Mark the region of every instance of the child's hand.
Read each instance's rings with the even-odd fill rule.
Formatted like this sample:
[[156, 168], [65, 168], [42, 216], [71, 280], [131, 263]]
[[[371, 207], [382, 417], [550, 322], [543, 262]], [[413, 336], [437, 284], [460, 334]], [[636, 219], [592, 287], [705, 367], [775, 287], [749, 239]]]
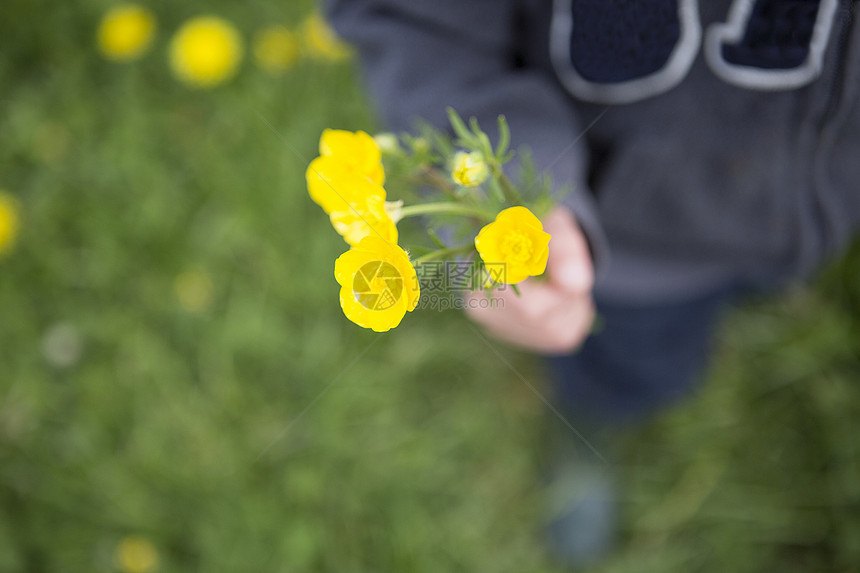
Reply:
[[[496, 338], [522, 348], [546, 354], [558, 354], [571, 352], [581, 344], [589, 332], [595, 315], [591, 292], [594, 274], [587, 242], [569, 210], [564, 207], [556, 207], [544, 221], [544, 230], [552, 235], [547, 266], [548, 281], [529, 279], [517, 285], [522, 295], [518, 297], [511, 286], [494, 292], [492, 296], [502, 300], [496, 308], [481, 308], [477, 301], [466, 303], [467, 314]], [[482, 292], [472, 292], [467, 296], [471, 299], [487, 296]]]

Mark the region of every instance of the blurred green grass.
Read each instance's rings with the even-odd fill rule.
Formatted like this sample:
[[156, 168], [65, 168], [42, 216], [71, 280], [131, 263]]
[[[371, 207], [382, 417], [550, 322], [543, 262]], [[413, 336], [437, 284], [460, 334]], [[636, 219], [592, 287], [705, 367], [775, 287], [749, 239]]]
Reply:
[[[540, 544], [538, 462], [549, 425], [537, 400], [456, 313], [417, 312], [385, 337], [363, 331], [341, 316], [331, 266], [345, 246], [304, 192], [303, 172], [323, 127], [372, 130], [377, 125], [350, 66], [304, 61], [281, 78], [271, 78], [246, 61], [237, 79], [208, 93], [184, 89], [169, 76], [164, 53], [168, 35], [187, 17], [210, 11], [233, 20], [247, 39], [256, 28], [272, 23], [298, 24], [313, 3], [151, 2], [161, 27], [154, 50], [142, 62], [116, 66], [97, 57], [92, 32], [108, 2], [50, 3], [46, 1], [7, 0], [0, 9], [0, 187], [14, 193], [22, 203], [22, 232], [14, 253], [0, 264], [0, 572], [115, 571], [115, 546], [126, 535], [143, 535], [156, 546], [162, 571], [554, 571]], [[627, 439], [616, 462], [626, 479], [624, 548], [600, 571], [854, 571], [860, 569], [860, 257], [856, 249], [810, 289], [799, 289], [773, 301], [753, 303], [727, 320], [713, 372], [701, 394]], [[202, 312], [188, 312], [176, 298], [176, 278], [189, 271], [206, 274], [214, 285], [211, 304]], [[49, 360], [59, 326], [78, 335], [83, 351], [74, 365]], [[526, 356], [513, 355], [518, 368], [537, 381], [540, 367]]]

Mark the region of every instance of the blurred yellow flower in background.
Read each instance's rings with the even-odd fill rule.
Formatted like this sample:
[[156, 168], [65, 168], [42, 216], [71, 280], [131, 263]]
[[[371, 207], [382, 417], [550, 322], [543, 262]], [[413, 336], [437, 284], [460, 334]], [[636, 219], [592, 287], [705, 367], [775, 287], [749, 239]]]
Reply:
[[264, 70], [274, 75], [280, 74], [292, 67], [300, 55], [301, 49], [299, 40], [293, 32], [281, 25], [274, 25], [259, 31], [255, 36], [253, 44], [253, 52], [257, 65]]
[[182, 273], [177, 276], [174, 283], [174, 288], [177, 299], [184, 310], [193, 313], [199, 313], [208, 309], [211, 305], [214, 295], [214, 286], [212, 281], [208, 274], [199, 270], [190, 270]]
[[118, 61], [128, 61], [136, 59], [145, 53], [150, 46], [154, 36], [156, 25], [155, 17], [148, 9], [136, 4], [120, 4], [107, 11], [101, 21], [97, 31], [97, 43], [102, 54], [107, 58]]
[[0, 189], [0, 256], [10, 251], [14, 244], [18, 234], [19, 222], [19, 207], [16, 199], [9, 194]]
[[158, 566], [158, 553], [154, 545], [146, 538], [139, 536], [127, 536], [122, 539], [118, 545], [116, 550], [115, 557], [116, 563], [120, 570], [126, 573], [149, 573], [155, 570]]
[[515, 284], [529, 277], [542, 274], [545, 270], [548, 257], [548, 247], [551, 236], [545, 232], [539, 219], [525, 207], [518, 206], [503, 210], [497, 216], [495, 221], [483, 227], [475, 239], [475, 246], [484, 262], [488, 265], [504, 264], [504, 283]]
[[352, 54], [351, 48], [337, 36], [321, 14], [315, 12], [308, 16], [302, 24], [302, 37], [304, 46], [309, 56], [319, 59], [337, 62], [349, 58]]
[[406, 313], [415, 310], [420, 296], [420, 289], [416, 272], [405, 251], [395, 244], [386, 241], [373, 234], [367, 236], [357, 245], [339, 257], [335, 263], [335, 278], [341, 286], [340, 301], [345, 316], [358, 325], [379, 332], [385, 332], [397, 326], [402, 320]]
[[333, 227], [344, 239], [350, 246], [356, 246], [364, 237], [373, 234], [391, 243], [396, 244], [398, 239], [397, 227], [385, 208], [385, 202], [383, 198], [376, 195], [371, 195], [362, 203], [354, 203], [343, 209], [330, 212], [330, 219]]
[[454, 164], [452, 172], [452, 178], [459, 184], [466, 187], [474, 187], [481, 184], [487, 179], [489, 172], [487, 165], [482, 154], [476, 150], [470, 153], [458, 152], [454, 158]]
[[171, 41], [169, 55], [171, 68], [179, 79], [190, 86], [201, 88], [210, 88], [229, 80], [235, 75], [243, 56], [243, 44], [239, 34], [232, 24], [220, 18], [212, 16], [202, 16], [187, 21], [176, 33]]

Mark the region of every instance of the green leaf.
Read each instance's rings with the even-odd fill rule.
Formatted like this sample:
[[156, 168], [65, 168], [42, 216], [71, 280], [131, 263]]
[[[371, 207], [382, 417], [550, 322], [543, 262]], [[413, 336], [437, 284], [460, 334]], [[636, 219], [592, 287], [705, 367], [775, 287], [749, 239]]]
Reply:
[[477, 144], [477, 148], [484, 156], [488, 160], [494, 156], [492, 145], [487, 135], [480, 128], [478, 120], [473, 116], [470, 120], [470, 125], [471, 129], [474, 134], [474, 140]]
[[449, 248], [448, 245], [441, 240], [435, 230], [431, 228], [427, 228], [427, 233], [431, 240], [438, 248], [445, 249]]
[[449, 107], [447, 110], [450, 123], [455, 133], [458, 137], [460, 141], [465, 143], [475, 140], [464, 122], [454, 109]]
[[505, 198], [505, 194], [500, 183], [496, 174], [492, 174], [489, 179], [490, 189], [494, 198], [501, 204], [506, 204]]
[[506, 163], [510, 158], [504, 160], [510, 144], [510, 129], [504, 115], [499, 115], [498, 118], [499, 142], [495, 152], [497, 160], [501, 163]]

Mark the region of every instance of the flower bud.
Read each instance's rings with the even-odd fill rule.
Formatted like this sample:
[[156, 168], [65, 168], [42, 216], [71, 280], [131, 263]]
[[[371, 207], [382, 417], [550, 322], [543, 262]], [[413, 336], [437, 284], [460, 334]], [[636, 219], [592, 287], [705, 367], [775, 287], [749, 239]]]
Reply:
[[381, 153], [385, 155], [398, 155], [402, 151], [397, 137], [394, 133], [378, 133], [373, 138]]
[[481, 184], [487, 179], [489, 172], [488, 167], [482, 154], [476, 150], [470, 153], [459, 152], [455, 155], [452, 176], [455, 182], [466, 187], [474, 187]]

